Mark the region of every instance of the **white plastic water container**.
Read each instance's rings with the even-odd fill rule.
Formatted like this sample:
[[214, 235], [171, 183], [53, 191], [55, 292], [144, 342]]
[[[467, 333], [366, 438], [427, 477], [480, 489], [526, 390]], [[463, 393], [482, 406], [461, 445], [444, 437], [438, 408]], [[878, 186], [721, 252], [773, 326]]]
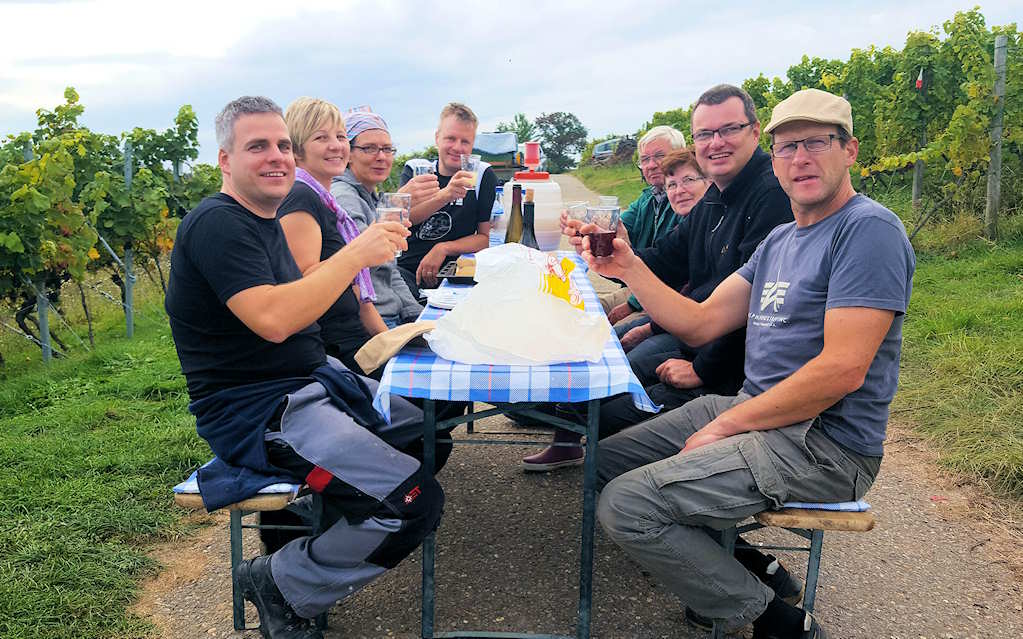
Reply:
[[514, 180], [506, 182], [503, 186], [502, 204], [506, 226], [508, 214], [512, 207], [512, 193], [514, 185], [519, 184], [523, 190], [523, 202], [525, 202], [525, 190], [532, 189], [534, 193], [534, 231], [540, 251], [552, 251], [558, 248], [561, 235], [559, 219], [562, 207], [561, 187], [545, 172], [524, 171], [515, 173]]

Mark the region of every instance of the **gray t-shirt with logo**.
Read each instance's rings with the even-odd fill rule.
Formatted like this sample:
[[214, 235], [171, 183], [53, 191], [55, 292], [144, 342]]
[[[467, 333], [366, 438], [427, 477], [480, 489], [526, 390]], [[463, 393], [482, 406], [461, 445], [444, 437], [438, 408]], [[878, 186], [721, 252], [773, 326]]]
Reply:
[[794, 222], [776, 227], [764, 240], [747, 263], [736, 272], [752, 284], [747, 330], [744, 391], [752, 395], [760, 394], [791, 375], [822, 351], [824, 340], [824, 314], [829, 308], [862, 307], [895, 311], [896, 316], [869, 368], [864, 385], [821, 413], [820, 425], [835, 441], [861, 454], [882, 456], [890, 403], [897, 388], [903, 319], [910, 299], [915, 257], [901, 222], [893, 212], [863, 195], [856, 195], [836, 213], [808, 227], [797, 228]]

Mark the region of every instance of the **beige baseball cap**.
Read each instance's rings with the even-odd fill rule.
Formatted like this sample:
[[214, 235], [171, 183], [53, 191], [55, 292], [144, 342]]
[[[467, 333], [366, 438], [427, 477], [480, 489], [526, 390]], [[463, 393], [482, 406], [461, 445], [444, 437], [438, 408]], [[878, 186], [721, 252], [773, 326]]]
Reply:
[[771, 119], [764, 131], [768, 134], [781, 125], [794, 121], [806, 121], [824, 124], [834, 124], [843, 128], [849, 135], [853, 135], [853, 124], [850, 104], [845, 98], [817, 89], [803, 89], [793, 94], [775, 106], [773, 110]]

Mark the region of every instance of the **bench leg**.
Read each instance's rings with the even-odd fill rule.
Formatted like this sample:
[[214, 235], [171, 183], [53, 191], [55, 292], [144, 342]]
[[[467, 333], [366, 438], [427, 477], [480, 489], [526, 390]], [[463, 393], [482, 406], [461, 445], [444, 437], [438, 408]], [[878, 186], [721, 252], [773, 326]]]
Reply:
[[821, 558], [824, 531], [820, 530], [812, 530], [807, 570], [805, 590], [803, 608], [808, 612], [813, 612]]
[[234, 579], [235, 570], [242, 561], [242, 512], [238, 510], [230, 510], [230, 548], [232, 591], [232, 601], [234, 629], [239, 631], [245, 629], [245, 620], [244, 599]]
[[[466, 422], [466, 431], [469, 435], [474, 433], [474, 420], [470, 421]], [[470, 415], [474, 414], [474, 402], [470, 401], [467, 406], [466, 413]]]
[[[735, 547], [738, 535], [737, 529], [734, 527], [721, 531], [721, 544], [725, 549], [729, 555], [734, 555]], [[715, 620], [711, 635], [712, 639], [724, 639], [726, 635], [722, 622]]]

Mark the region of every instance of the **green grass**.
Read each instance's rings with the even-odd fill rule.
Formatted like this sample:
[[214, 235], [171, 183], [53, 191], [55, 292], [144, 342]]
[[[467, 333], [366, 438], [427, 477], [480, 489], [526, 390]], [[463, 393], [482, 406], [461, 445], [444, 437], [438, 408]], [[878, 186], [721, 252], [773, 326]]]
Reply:
[[624, 164], [605, 167], [582, 166], [571, 173], [581, 180], [590, 189], [602, 195], [616, 195], [623, 209], [636, 199], [642, 190], [647, 186], [637, 168], [630, 164]]
[[[150, 624], [128, 613], [142, 579], [158, 569], [145, 550], [152, 543], [185, 535], [189, 529], [171, 503], [169, 488], [210, 455], [207, 445], [195, 434], [184, 383], [160, 303], [159, 285], [141, 288], [136, 337], [124, 339], [123, 316], [117, 306], [96, 300], [97, 348], [87, 353], [71, 336], [67, 341], [75, 347], [69, 359], [42, 366], [37, 349], [17, 338], [2, 343], [7, 365], [0, 372], [0, 481], [6, 490], [0, 505], [0, 637], [7, 639], [135, 638], [152, 636]], [[993, 488], [1017, 500], [1023, 499], [1023, 215], [1005, 220], [1002, 244], [992, 245], [977, 239], [975, 232], [938, 225], [921, 233], [927, 248], [919, 250], [914, 293], [904, 330], [903, 369], [892, 417], [935, 443], [946, 468], [987, 480]], [[631, 168], [577, 171], [594, 191], [617, 194], [625, 205], [643, 188]], [[80, 320], [70, 313], [77, 332], [84, 335]]]
[[951, 469], [985, 479], [996, 488], [1018, 499], [1023, 497], [1023, 242], [1007, 246], [971, 246], [959, 252], [957, 257], [919, 253], [911, 304], [904, 328], [903, 365], [893, 419], [909, 423], [936, 445], [942, 463]]
[[[38, 361], [38, 349], [9, 358], [0, 393], [0, 483], [5, 489], [0, 505], [0, 636], [9, 639], [144, 637], [152, 633], [148, 623], [127, 613], [142, 578], [157, 569], [145, 553], [145, 544], [183, 534], [186, 529], [169, 498], [169, 488], [210, 455], [208, 447], [195, 434], [193, 418], [187, 413], [187, 395], [167, 323], [139, 320], [134, 340], [123, 339], [123, 317], [118, 310], [101, 317], [98, 348], [43, 367]], [[157, 304], [139, 309], [150, 319], [162, 313]]]
[[[1023, 499], [1023, 214], [1000, 220], [1000, 242], [993, 245], [979, 238], [982, 226], [975, 215], [959, 214], [925, 226], [914, 241], [918, 259], [911, 304], [904, 328], [900, 387], [893, 406], [893, 420], [910, 424], [917, 433], [931, 441], [939, 451], [939, 462], [950, 470], [984, 480], [995, 490], [1017, 500]], [[643, 187], [637, 172], [629, 166], [601, 168], [585, 167], [574, 172], [589, 188], [602, 194], [615, 193], [624, 207]], [[897, 213], [911, 231], [919, 214], [912, 209], [908, 187], [879, 195], [883, 203]]]

